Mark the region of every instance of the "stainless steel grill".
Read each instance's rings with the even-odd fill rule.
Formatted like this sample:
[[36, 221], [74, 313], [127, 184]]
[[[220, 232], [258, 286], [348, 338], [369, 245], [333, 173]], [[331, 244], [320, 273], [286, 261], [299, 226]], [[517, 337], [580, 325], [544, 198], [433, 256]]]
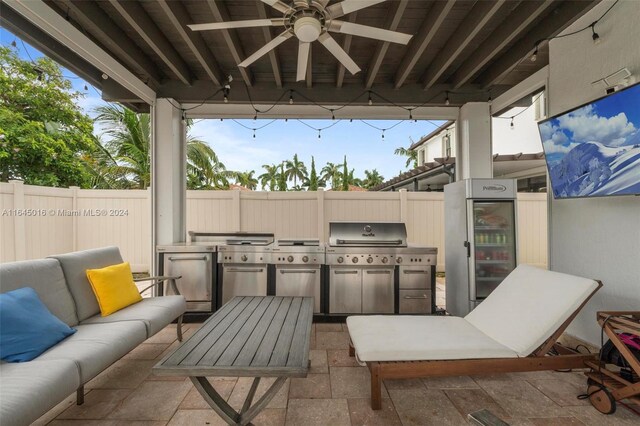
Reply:
[[426, 247], [408, 246], [406, 227], [404, 223], [336, 222], [331, 222], [330, 227], [329, 245], [326, 250], [326, 262], [329, 267], [329, 314], [371, 313], [421, 313], [425, 314], [433, 312], [434, 280], [437, 249]]
[[321, 313], [322, 301], [322, 266], [325, 260], [325, 247], [316, 239], [279, 239], [272, 248], [271, 261], [275, 266], [275, 294], [281, 296], [307, 296], [314, 297], [314, 313]]
[[218, 244], [218, 255], [217, 259], [219, 275], [222, 283], [220, 307], [235, 296], [267, 296], [268, 265], [271, 261], [271, 246], [274, 241], [274, 235], [267, 233], [209, 233], [189, 232], [192, 241], [214, 243]]

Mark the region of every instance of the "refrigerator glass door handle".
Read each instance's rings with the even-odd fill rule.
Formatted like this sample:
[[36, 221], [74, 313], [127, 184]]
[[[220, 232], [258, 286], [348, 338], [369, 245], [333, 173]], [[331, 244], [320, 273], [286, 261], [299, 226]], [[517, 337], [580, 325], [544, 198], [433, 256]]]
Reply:
[[467, 257], [470, 258], [471, 256], [471, 245], [469, 241], [465, 241], [464, 244], [464, 245], [467, 249]]

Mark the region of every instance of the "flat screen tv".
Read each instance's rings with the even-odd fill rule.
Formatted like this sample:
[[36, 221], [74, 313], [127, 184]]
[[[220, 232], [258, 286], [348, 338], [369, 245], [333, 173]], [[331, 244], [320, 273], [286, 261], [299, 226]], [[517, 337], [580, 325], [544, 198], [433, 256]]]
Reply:
[[553, 192], [554, 198], [593, 197], [615, 195], [640, 195], [640, 83], [587, 104], [538, 123]]

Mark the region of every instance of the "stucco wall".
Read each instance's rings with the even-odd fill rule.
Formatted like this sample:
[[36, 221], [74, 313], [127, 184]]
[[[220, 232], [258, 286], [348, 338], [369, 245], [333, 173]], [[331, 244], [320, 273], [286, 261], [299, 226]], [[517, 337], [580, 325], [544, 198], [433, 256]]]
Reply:
[[[604, 287], [570, 327], [568, 333], [599, 346], [600, 331], [596, 321], [596, 311], [609, 309], [614, 310], [640, 310], [640, 197], [607, 197], [596, 199], [550, 200], [550, 269], [603, 280]], [[595, 45], [592, 40], [590, 31], [550, 42], [549, 112], [554, 115], [603, 96], [604, 88], [590, 84], [626, 66], [638, 78], [640, 74], [640, 8], [637, 1], [621, 0], [596, 27], [602, 43]], [[604, 1], [565, 31], [570, 32], [588, 25], [600, 17], [613, 1]]]

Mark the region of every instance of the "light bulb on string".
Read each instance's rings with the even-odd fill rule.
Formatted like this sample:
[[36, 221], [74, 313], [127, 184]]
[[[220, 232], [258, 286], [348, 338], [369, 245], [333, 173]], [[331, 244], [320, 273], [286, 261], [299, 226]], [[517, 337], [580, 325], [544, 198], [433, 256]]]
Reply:
[[446, 92], [445, 105], [448, 106], [450, 105], [449, 93], [448, 91]]
[[332, 118], [332, 120], [335, 120], [335, 117], [334, 112], [335, 111], [331, 110]]
[[534, 62], [537, 60], [538, 48], [538, 44], [536, 43], [534, 51], [531, 57], [530, 58], [531, 61]]
[[253, 129], [253, 139], [257, 138], [256, 137], [256, 129]]
[[385, 138], [385, 133], [384, 135], [385, 129], [382, 129], [381, 138], [383, 141]]
[[373, 101], [371, 96], [371, 92], [369, 90], [368, 99], [368, 105], [371, 106], [373, 105]]
[[289, 102], [290, 105], [293, 105], [294, 102], [293, 97], [293, 91], [290, 91]]
[[510, 129], [513, 130], [514, 130], [514, 117], [512, 117], [511, 120], [510, 125]]
[[594, 22], [591, 26], [592, 32], [592, 37], [593, 43], [597, 45], [598, 44], [601, 42], [601, 39], [598, 33], [596, 32], [595, 31], [595, 24], [598, 22]]
[[253, 118], [254, 121], [258, 120], [257, 119], [257, 113], [256, 113]]
[[353, 121], [353, 119], [350, 119], [349, 122], [352, 123]]
[[223, 99], [224, 103], [228, 103], [228, 98], [226, 94], [223, 96]]
[[321, 139], [321, 129], [318, 129], [318, 139]]
[[88, 91], [88, 87], [85, 83], [84, 87], [84, 91]]
[[285, 118], [285, 122], [288, 122], [288, 118]]
[[412, 114], [412, 110], [410, 108], [409, 111], [409, 119], [412, 120], [413, 118]]
[[492, 97], [493, 96], [489, 95], [488, 101], [487, 101], [489, 105], [492, 105]]
[[17, 48], [17, 43], [15, 39], [11, 42], [11, 46], [15, 48]]

